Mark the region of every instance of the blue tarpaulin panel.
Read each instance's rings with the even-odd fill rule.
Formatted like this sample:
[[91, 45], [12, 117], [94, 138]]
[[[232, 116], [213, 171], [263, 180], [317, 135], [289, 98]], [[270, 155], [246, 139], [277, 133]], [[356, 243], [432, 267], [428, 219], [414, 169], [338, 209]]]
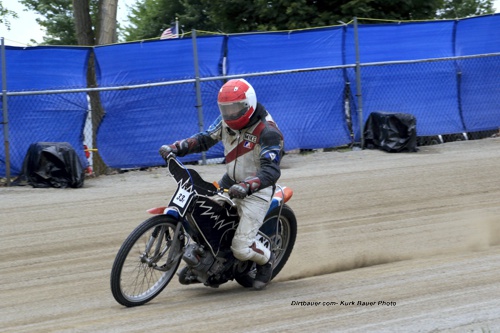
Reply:
[[228, 38], [228, 74], [239, 74], [283, 70], [343, 65], [342, 54], [343, 28], [333, 28], [303, 31], [232, 35]]
[[[285, 150], [302, 149], [340, 146], [351, 142], [346, 123], [343, 98], [344, 90], [343, 70], [328, 70], [317, 72], [303, 72], [291, 74], [251, 77], [247, 79], [255, 88], [258, 100], [265, 106], [272, 115], [285, 136]], [[258, 72], [333, 66], [342, 65], [343, 27], [310, 31], [290, 32], [230, 36], [228, 42], [228, 74], [233, 75]]]
[[[386, 66], [375, 66], [363, 67], [361, 71], [363, 102], [363, 123], [367, 120], [372, 112], [382, 112], [405, 113], [413, 115], [417, 120], [417, 135], [422, 136], [427, 136], [452, 133], [459, 133], [464, 131], [458, 108], [457, 84], [454, 63], [451, 61], [441, 63], [436, 67], [429, 67], [427, 63], [405, 64]], [[355, 137], [359, 139], [359, 129], [357, 119], [355, 119]], [[355, 72], [350, 69], [349, 74], [350, 80], [355, 80]]]
[[80, 47], [14, 47], [6, 46], [7, 87], [9, 92], [16, 91], [37, 91], [53, 89], [62, 89], [83, 88], [87, 87], [86, 75], [87, 67], [87, 61], [92, 48]]
[[[84, 165], [88, 164], [83, 151], [82, 132], [88, 108], [86, 93], [73, 93], [71, 94], [32, 95], [26, 96], [9, 96], [8, 101], [8, 111], [11, 169], [11, 175], [15, 176], [20, 173], [23, 161], [30, 145], [37, 142], [69, 142], [74, 148]], [[86, 75], [87, 64], [90, 48], [74, 47], [6, 47], [7, 83], [8, 91], [36, 91], [56, 89], [84, 88], [87, 86]], [[6, 175], [5, 154], [4, 145], [0, 145], [0, 175]], [[0, 136], [3, 137], [3, 127], [0, 127]], [[3, 122], [3, 109], [0, 113]], [[4, 107], [0, 102], [0, 108]]]
[[[413, 115], [417, 120], [417, 133], [421, 136], [460, 132], [464, 131], [458, 108], [456, 72], [453, 62], [430, 63], [400, 64], [361, 67], [362, 94], [363, 100], [363, 123], [367, 120], [372, 112], [383, 112], [406, 113]], [[392, 24], [368, 25], [359, 26], [358, 34], [360, 59], [361, 63], [373, 63], [391, 61], [415, 60], [453, 56], [453, 37], [454, 21], [439, 21], [435, 22]], [[354, 64], [356, 59], [353, 27], [347, 30], [346, 47], [346, 60]], [[355, 71], [349, 68], [349, 79], [353, 86], [351, 99], [357, 104], [355, 96]], [[359, 123], [356, 116], [354, 122], [355, 138], [359, 141]]]
[[499, 31], [500, 25], [500, 14], [494, 14], [496, 15], [478, 17], [460, 20], [457, 24], [455, 54], [457, 56], [462, 56], [479, 54], [496, 53], [500, 53], [500, 35]]
[[[499, 129], [500, 125], [500, 79], [498, 75], [500, 71], [500, 56], [483, 58], [467, 59], [457, 61], [461, 75], [461, 108], [465, 125], [468, 132]], [[492, 16], [487, 16], [462, 20], [457, 23], [456, 44], [456, 56], [493, 53], [500, 53], [500, 14]]]
[[268, 76], [253, 77], [248, 79], [255, 89], [258, 99], [266, 108], [270, 112], [285, 137], [285, 150], [304, 149], [312, 149], [341, 146], [350, 143], [350, 137], [343, 108], [344, 81], [341, 69], [322, 72], [322, 79], [317, 78], [317, 73], [309, 72], [292, 75], [288, 74]]
[[[116, 168], [130, 168], [160, 165], [163, 161], [158, 153], [160, 146], [191, 136], [199, 131], [195, 84], [190, 83], [138, 89], [101, 92], [101, 101], [105, 111], [105, 116], [98, 132], [99, 153], [108, 166]], [[170, 39], [140, 43], [122, 44], [96, 48], [96, 54], [100, 70], [100, 85], [109, 86], [116, 86], [173, 80], [194, 79], [194, 63], [191, 39]], [[218, 75], [221, 59], [223, 37], [197, 38], [200, 69], [200, 75], [205, 76]], [[198, 159], [200, 155], [190, 155], [182, 160], [187, 161]], [[217, 88], [214, 95], [216, 99]]]
[[[486, 57], [488, 58], [468, 59], [458, 61], [461, 71], [461, 108], [466, 129], [467, 132], [471, 132], [487, 130], [494, 130], [500, 128], [500, 79], [498, 75], [500, 72], [500, 57]], [[495, 76], [490, 73], [497, 73]]]
[[[96, 47], [95, 52], [100, 72], [99, 79], [100, 86], [114, 86], [149, 83], [173, 80], [194, 79], [194, 65], [191, 39], [168, 39], [161, 40], [112, 45]], [[215, 37], [203, 37], [197, 38], [199, 56], [200, 76], [206, 76], [218, 75], [221, 58], [223, 37], [217, 36]]]
[[[393, 24], [359, 25], [358, 30], [359, 51], [361, 63], [413, 60], [433, 58], [450, 57], [454, 56], [453, 43], [453, 35], [454, 21], [438, 21], [434, 22], [406, 23]], [[346, 37], [346, 62], [353, 65], [356, 61], [354, 30], [352, 26], [348, 27]]]

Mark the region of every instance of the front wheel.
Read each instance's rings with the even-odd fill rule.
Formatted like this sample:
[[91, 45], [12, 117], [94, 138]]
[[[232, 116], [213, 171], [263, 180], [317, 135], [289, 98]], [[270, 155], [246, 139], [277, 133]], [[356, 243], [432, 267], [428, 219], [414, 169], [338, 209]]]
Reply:
[[181, 261], [183, 242], [183, 234], [177, 220], [165, 215], [157, 215], [143, 222], [129, 235], [117, 253], [111, 272], [111, 291], [116, 301], [125, 306], [130, 307], [145, 304], [157, 296], [168, 284], [174, 275]]
[[[288, 260], [295, 243], [297, 232], [297, 223], [295, 215], [293, 211], [288, 205], [285, 204], [281, 207], [277, 207], [267, 214], [261, 227], [260, 232], [266, 235], [267, 239], [262, 240], [265, 245], [269, 245], [271, 251], [275, 256], [274, 266], [273, 270], [272, 279], [280, 272]], [[241, 263], [236, 267], [235, 280], [242, 286], [247, 288], [252, 287], [255, 274], [255, 265], [250, 261]]]

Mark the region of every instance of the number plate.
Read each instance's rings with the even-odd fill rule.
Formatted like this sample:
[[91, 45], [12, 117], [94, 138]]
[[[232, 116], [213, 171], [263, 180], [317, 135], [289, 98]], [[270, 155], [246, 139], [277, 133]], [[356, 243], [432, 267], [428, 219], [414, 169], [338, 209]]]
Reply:
[[181, 187], [179, 187], [174, 195], [171, 200], [170, 205], [177, 209], [177, 210], [181, 216], [185, 216], [184, 215], [194, 195], [194, 192], [190, 192]]

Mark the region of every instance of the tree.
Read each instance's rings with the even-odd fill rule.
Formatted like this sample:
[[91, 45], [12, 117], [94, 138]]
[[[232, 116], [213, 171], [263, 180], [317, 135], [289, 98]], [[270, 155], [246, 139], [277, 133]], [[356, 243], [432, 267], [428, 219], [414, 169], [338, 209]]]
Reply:
[[74, 22], [73, 22], [77, 44], [82, 45], [95, 45], [95, 36], [92, 23], [89, 1], [87, 0], [73, 0], [72, 7], [74, 14]]
[[130, 25], [125, 28], [124, 32], [126, 40], [129, 41], [154, 38], [158, 38], [164, 30], [171, 26], [177, 16], [184, 11], [184, 7], [180, 0], [163, 1], [161, 0], [143, 0], [132, 7], [131, 13], [128, 17]]
[[[96, 2], [92, 0], [72, 0], [74, 15], [74, 21], [77, 40], [79, 45], [111, 44], [116, 41], [116, 28], [117, 0], [102, 0], [98, 2], [98, 25], [93, 24], [91, 12], [91, 2]], [[88, 93], [92, 110], [93, 146], [97, 147], [97, 130], [104, 116], [105, 112], [102, 106], [99, 93], [93, 91]], [[91, 53], [87, 73], [87, 83], [88, 87], [96, 87], [97, 83], [94, 53]], [[94, 172], [98, 175], [106, 171], [106, 166], [99, 154], [94, 154], [93, 167], [94, 165]]]
[[[117, 25], [116, 19], [117, 15], [117, 0], [102, 0], [98, 1], [92, 0], [72, 0], [73, 13], [76, 39], [79, 45], [96, 45], [111, 44], [117, 42], [117, 35], [116, 31]], [[97, 13], [91, 10], [92, 6], [97, 6], [98, 10]]]
[[20, 0], [20, 3], [24, 4], [28, 9], [36, 12], [44, 18], [36, 18], [36, 22], [47, 31], [43, 39], [43, 44], [50, 45], [77, 45], [76, 39], [71, 0]]
[[0, 24], [2, 24], [6, 26], [9, 31], [10, 29], [10, 22], [9, 18], [17, 18], [18, 16], [16, 12], [9, 10], [3, 6], [2, 2], [0, 0]]
[[[113, 43], [117, 41], [116, 32], [117, 24], [116, 20], [117, 4], [118, 0], [84, 0], [80, 1], [66, 0], [18, 0], [30, 10], [37, 12], [44, 18], [37, 19], [37, 23], [46, 29], [46, 34], [42, 44], [51, 45], [97, 45]], [[83, 38], [82, 31], [76, 32], [76, 20], [78, 20], [78, 24], [87, 24], [84, 30], [87, 35], [84, 43], [76, 37]], [[89, 33], [91, 29], [94, 33]]]
[[118, 0], [100, 0], [99, 5], [97, 28], [98, 33], [97, 36], [97, 44], [99, 45], [117, 43], [117, 8]]
[[[138, 0], [128, 17], [130, 24], [122, 30], [117, 26], [116, 19], [117, 0], [83, 0], [89, 4], [88, 11], [95, 38], [90, 45], [107, 43], [117, 41], [116, 30], [122, 31], [126, 41], [156, 38], [178, 18], [182, 28], [188, 32], [192, 29], [228, 33], [287, 30], [336, 25], [340, 22], [349, 22], [355, 16], [365, 18], [388, 20], [417, 20], [465, 17], [493, 13], [493, 0], [328, 0], [173, 0]], [[73, 4], [73, 0], [20, 0], [28, 9], [33, 10], [44, 18], [36, 21], [47, 30], [42, 44], [57, 45], [78, 45], [75, 27]], [[112, 36], [111, 40], [99, 40], [99, 36]], [[79, 0], [74, 5], [82, 8]], [[108, 33], [100, 35], [101, 30]]]
[[443, 0], [443, 4], [439, 7], [442, 8], [438, 11], [437, 18], [446, 19], [452, 19], [473, 16], [488, 14], [492, 14], [495, 12], [493, 8], [493, 0]]
[[336, 25], [340, 22], [349, 22], [355, 17], [369, 18], [387, 20], [422, 20], [439, 18], [464, 17], [489, 13], [493, 13], [492, 0], [395, 0], [391, 1], [383, 0], [332, 0], [328, 1], [314, 0], [176, 0], [169, 1], [152, 0], [144, 0], [135, 5], [129, 17], [131, 24], [126, 30], [126, 41], [159, 37], [160, 33], [177, 17], [186, 31], [193, 29], [229, 33], [287, 30]]

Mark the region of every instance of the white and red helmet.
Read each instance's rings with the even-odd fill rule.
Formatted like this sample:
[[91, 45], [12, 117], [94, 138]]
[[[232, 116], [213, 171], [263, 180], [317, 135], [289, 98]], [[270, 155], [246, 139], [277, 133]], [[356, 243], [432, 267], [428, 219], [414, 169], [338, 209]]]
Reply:
[[234, 130], [239, 130], [248, 125], [251, 117], [255, 111], [257, 104], [256, 94], [254, 89], [245, 79], [232, 79], [225, 83], [220, 89], [217, 100], [220, 112], [227, 126]]

